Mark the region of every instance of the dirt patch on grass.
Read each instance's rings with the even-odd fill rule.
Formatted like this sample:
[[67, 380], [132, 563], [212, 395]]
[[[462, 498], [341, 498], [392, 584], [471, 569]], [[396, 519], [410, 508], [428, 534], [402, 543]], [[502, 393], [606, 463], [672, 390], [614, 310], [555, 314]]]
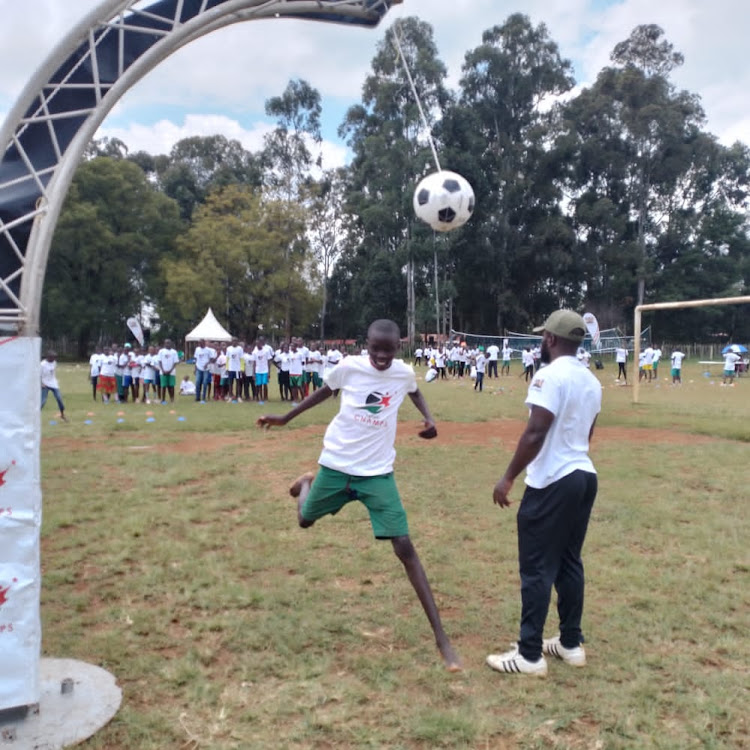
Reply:
[[[520, 420], [503, 419], [491, 421], [466, 423], [439, 422], [436, 442], [453, 445], [475, 446], [484, 445], [491, 441], [515, 443], [523, 431], [526, 423]], [[719, 438], [665, 429], [614, 427], [601, 426], [596, 429], [595, 441], [614, 441], [619, 443], [693, 445], [716, 442]], [[177, 453], [185, 455], [220, 452], [233, 447], [247, 445], [247, 435], [243, 433], [211, 435], [205, 432], [195, 433], [182, 433], [174, 442], [162, 441], [155, 445], [142, 445], [126, 446], [125, 450], [147, 449], [163, 453]], [[297, 440], [321, 440], [325, 429], [321, 424], [292, 430], [276, 429], [266, 431], [263, 436], [263, 451], [269, 455], [288, 451], [290, 435]], [[55, 437], [46, 439], [45, 443], [52, 449], [71, 450], [81, 450], [81, 438]], [[420, 423], [405, 422], [400, 425], [398, 441], [416, 441]], [[87, 453], [108, 450], [106, 441], [86, 440], [84, 445]]]

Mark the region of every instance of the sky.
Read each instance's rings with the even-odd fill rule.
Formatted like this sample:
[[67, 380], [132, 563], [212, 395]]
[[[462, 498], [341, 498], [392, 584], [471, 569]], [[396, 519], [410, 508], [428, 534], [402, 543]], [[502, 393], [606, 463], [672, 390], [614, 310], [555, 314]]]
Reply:
[[[449, 85], [456, 87], [465, 53], [480, 44], [482, 32], [519, 11], [529, 16], [534, 24], [544, 23], [564, 58], [572, 62], [578, 88], [592, 84], [614, 47], [639, 24], [659, 24], [676, 50], [683, 53], [686, 63], [672, 74], [674, 84], [700, 96], [707, 118], [706, 129], [728, 145], [737, 140], [750, 143], [750, 67], [746, 62], [747, 32], [750, 27], [750, 1], [741, 0], [574, 0], [554, 4], [547, 0], [406, 0], [391, 10], [379, 27], [368, 29], [284, 19], [244, 22], [197, 39], [162, 62], [121, 97], [96, 136], [118, 137], [133, 151], [144, 150], [153, 154], [167, 153], [177, 141], [188, 136], [221, 134], [240, 141], [247, 150], [256, 151], [274, 124], [264, 113], [265, 100], [282, 93], [290, 79], [303, 78], [321, 93], [323, 109], [324, 167], [344, 165], [349, 154], [336, 132], [348, 107], [360, 101], [361, 88], [378, 45], [387, 27], [400, 17], [415, 16], [432, 25], [440, 59], [449, 67]], [[87, 14], [103, 4], [100, 0], [0, 0], [0, 123], [28, 80], [59, 42]]]

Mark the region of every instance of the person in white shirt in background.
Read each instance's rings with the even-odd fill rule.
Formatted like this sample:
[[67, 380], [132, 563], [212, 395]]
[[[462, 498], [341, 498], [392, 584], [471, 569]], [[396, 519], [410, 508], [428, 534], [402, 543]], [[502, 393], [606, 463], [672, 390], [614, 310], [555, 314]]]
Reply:
[[524, 376], [525, 382], [530, 382], [533, 377], [534, 371], [534, 358], [533, 353], [529, 346], [522, 351], [522, 358], [523, 372], [520, 374]]
[[674, 350], [671, 356], [671, 369], [672, 385], [681, 385], [681, 369], [683, 360], [686, 355], [682, 352], [678, 350]]
[[736, 372], [736, 363], [741, 360], [740, 355], [730, 350], [724, 356], [723, 379], [721, 385], [723, 386], [728, 385], [733, 386]]
[[252, 353], [252, 357], [255, 369], [255, 395], [259, 403], [262, 404], [268, 400], [268, 383], [270, 371], [270, 363], [273, 361], [275, 353], [272, 347], [266, 343], [265, 336], [260, 336]]
[[498, 361], [500, 350], [498, 346], [493, 343], [488, 346], [486, 351], [487, 363], [487, 377], [491, 379], [494, 371], [494, 377], [498, 379]]
[[102, 395], [102, 399], [103, 403], [109, 403], [112, 394], [116, 393], [116, 381], [115, 377], [117, 358], [117, 354], [112, 351], [109, 347], [105, 347], [103, 351], [103, 356], [101, 360], [99, 377], [97, 383], [97, 389]]
[[130, 386], [133, 403], [137, 403], [140, 395], [140, 387], [142, 376], [142, 370], [144, 359], [144, 350], [140, 347], [137, 348], [131, 352], [129, 365], [131, 378], [131, 382]]
[[195, 384], [191, 381], [189, 375], [185, 375], [183, 379], [180, 384], [179, 395], [195, 395], [197, 392]]
[[275, 353], [273, 361], [278, 370], [277, 379], [281, 401], [291, 400], [291, 392], [289, 382], [289, 347], [287, 343], [283, 342]]
[[658, 367], [662, 352], [661, 348], [657, 347], [653, 349], [653, 357], [652, 364], [653, 376], [652, 376], [654, 380], [658, 380]]
[[326, 375], [338, 365], [341, 361], [343, 356], [339, 349], [334, 345], [327, 351], [324, 363], [324, 372], [323, 379], [325, 380]]
[[97, 383], [101, 368], [101, 364], [104, 356], [101, 347], [97, 347], [95, 351], [91, 356], [89, 361], [90, 369], [90, 381], [92, 385], [93, 393], [93, 400], [97, 401]]
[[654, 355], [654, 350], [650, 345], [643, 350], [643, 360], [642, 369], [639, 375], [639, 379], [647, 379], [647, 382], [652, 382], [654, 375], [653, 361]]
[[156, 372], [155, 362], [156, 358], [156, 350], [154, 346], [149, 346], [143, 357], [142, 371], [141, 376], [143, 388], [142, 393], [142, 403], [151, 404], [150, 391], [152, 385], [156, 394], [156, 383], [158, 376]]
[[56, 353], [50, 350], [41, 362], [41, 410], [45, 406], [49, 392], [53, 393], [60, 411], [60, 418], [64, 421], [68, 421], [64, 414], [65, 408], [64, 403], [60, 394], [59, 385], [56, 375]]
[[621, 346], [616, 349], [615, 355], [618, 368], [617, 380], [619, 381], [621, 376], [623, 380], [627, 383], [627, 377], [626, 366], [628, 355], [628, 350]]
[[228, 384], [228, 392], [226, 396], [226, 400], [241, 401], [242, 389], [241, 359], [243, 352], [243, 348], [236, 336], [226, 350], [226, 364]]
[[421, 366], [422, 362], [423, 353], [423, 349], [421, 348], [417, 348], [414, 353], [414, 362], [415, 366]]
[[[476, 378], [474, 386], [474, 391], [483, 392], [483, 382], [487, 360], [483, 351], [482, 347], [479, 347], [474, 359], [476, 371]], [[494, 363], [498, 363], [496, 359]]]
[[323, 368], [323, 357], [318, 344], [313, 344], [310, 348], [307, 357], [306, 368], [311, 377], [311, 381], [313, 392], [323, 386], [322, 374]]
[[169, 393], [170, 403], [174, 402], [176, 379], [176, 367], [179, 361], [179, 357], [178, 353], [174, 348], [171, 339], [165, 339], [163, 348], [159, 351], [158, 356], [161, 372], [160, 378], [162, 391], [162, 405], [166, 404], [166, 395]]
[[216, 360], [217, 354], [216, 350], [208, 344], [205, 339], [201, 339], [194, 352], [195, 366], [195, 397], [198, 402], [205, 403], [208, 398], [212, 378], [211, 365]]
[[510, 375], [510, 365], [512, 353], [512, 348], [505, 342], [502, 349], [502, 359], [501, 374]]

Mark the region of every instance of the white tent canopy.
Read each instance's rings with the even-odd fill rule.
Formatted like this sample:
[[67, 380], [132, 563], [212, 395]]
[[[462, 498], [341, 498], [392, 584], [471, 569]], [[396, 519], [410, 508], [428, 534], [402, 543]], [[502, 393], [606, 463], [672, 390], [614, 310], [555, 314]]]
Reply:
[[223, 327], [218, 321], [213, 313], [210, 307], [204, 318], [185, 338], [186, 342], [194, 342], [203, 339], [207, 341], [215, 341], [228, 342], [232, 340], [232, 336]]

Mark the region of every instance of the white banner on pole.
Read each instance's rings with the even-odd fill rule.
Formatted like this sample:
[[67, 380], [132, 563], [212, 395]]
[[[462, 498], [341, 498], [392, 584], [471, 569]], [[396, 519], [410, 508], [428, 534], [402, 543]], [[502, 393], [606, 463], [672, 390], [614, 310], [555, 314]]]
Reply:
[[42, 504], [40, 478], [40, 339], [25, 337], [0, 338], [0, 443], [0, 622], [0, 710], [39, 703], [39, 665], [41, 644], [40, 597], [40, 537]]

